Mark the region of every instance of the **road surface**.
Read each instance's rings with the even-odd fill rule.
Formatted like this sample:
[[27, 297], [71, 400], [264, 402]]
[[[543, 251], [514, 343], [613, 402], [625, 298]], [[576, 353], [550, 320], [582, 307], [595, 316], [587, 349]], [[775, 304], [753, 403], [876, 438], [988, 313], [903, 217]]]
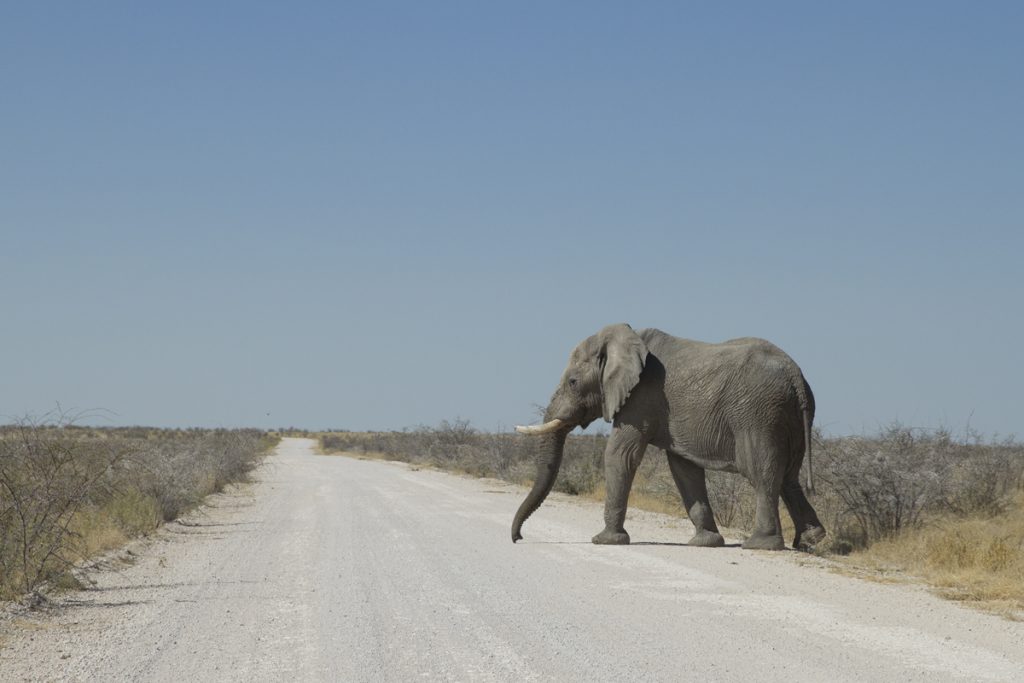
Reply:
[[215, 497], [202, 512], [133, 547], [133, 564], [112, 563], [91, 573], [96, 587], [65, 596], [59, 608], [11, 616], [0, 622], [0, 680], [278, 681], [291, 680], [372, 681], [450, 680], [673, 681], [867, 681], [1024, 680], [1024, 625], [966, 609], [913, 587], [884, 585], [841, 576], [801, 554], [685, 547], [689, 523], [646, 512], [632, 513], [627, 523], [635, 544], [624, 547], [593, 546], [588, 540], [601, 526], [601, 506], [555, 494], [524, 526], [524, 542], [510, 543], [509, 523], [526, 490], [490, 480], [475, 480], [396, 464], [314, 454], [311, 440], [287, 439], [259, 471], [257, 484]]

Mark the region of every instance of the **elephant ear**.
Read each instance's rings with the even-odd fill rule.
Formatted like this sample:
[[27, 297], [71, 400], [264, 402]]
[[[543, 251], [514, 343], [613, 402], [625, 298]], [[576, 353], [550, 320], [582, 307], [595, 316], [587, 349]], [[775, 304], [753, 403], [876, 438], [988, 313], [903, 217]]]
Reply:
[[638, 382], [647, 358], [648, 350], [643, 341], [628, 324], [619, 324], [606, 327], [597, 334], [601, 345], [603, 418], [608, 422], [612, 421]]

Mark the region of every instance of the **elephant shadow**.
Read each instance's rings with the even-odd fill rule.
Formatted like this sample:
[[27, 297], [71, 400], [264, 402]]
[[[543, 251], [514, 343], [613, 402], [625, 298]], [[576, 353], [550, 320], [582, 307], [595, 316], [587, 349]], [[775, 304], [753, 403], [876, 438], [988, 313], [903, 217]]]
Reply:
[[[691, 548], [696, 547], [684, 542], [669, 542], [647, 541], [632, 541], [629, 545], [638, 546], [663, 546], [670, 547]], [[542, 541], [534, 540], [524, 542], [525, 545], [541, 544], [558, 545], [593, 545], [592, 541]], [[722, 548], [742, 548], [741, 543], [726, 543]]]
[[528, 541], [520, 541], [525, 545], [593, 545], [592, 541], [560, 541], [554, 540], [550, 541], [538, 540], [530, 540]]
[[[646, 541], [632, 541], [630, 545], [641, 546], [658, 546], [681, 547], [695, 547], [685, 542], [668, 542]], [[741, 543], [727, 543], [719, 547], [728, 548], [740, 548], [742, 547]]]

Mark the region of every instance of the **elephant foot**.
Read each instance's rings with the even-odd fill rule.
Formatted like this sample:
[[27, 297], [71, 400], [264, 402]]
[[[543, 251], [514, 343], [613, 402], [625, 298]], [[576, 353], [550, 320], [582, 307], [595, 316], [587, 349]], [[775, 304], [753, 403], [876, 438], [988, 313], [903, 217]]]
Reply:
[[716, 532], [710, 531], [705, 529], [701, 529], [688, 541], [688, 545], [702, 547], [722, 547], [725, 543], [723, 536]]
[[797, 549], [807, 549], [814, 546], [826, 536], [826, 531], [821, 525], [808, 528], [796, 536], [793, 547]]
[[785, 547], [784, 540], [780, 534], [764, 535], [755, 534], [748, 538], [741, 546], [745, 549], [768, 550], [783, 550]]
[[616, 531], [606, 529], [601, 532], [592, 538], [592, 543], [596, 544], [611, 545], [626, 545], [630, 543], [630, 535], [624, 531]]

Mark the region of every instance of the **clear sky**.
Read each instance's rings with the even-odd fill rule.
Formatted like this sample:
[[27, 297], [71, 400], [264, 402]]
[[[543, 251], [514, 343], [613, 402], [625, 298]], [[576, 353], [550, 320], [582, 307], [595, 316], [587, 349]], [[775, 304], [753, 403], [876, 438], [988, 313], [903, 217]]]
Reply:
[[462, 417], [487, 430], [536, 419], [534, 404], [547, 402], [573, 346], [605, 324], [623, 321], [709, 342], [750, 335], [774, 340], [800, 363], [818, 398], [818, 423], [831, 433], [871, 432], [895, 418], [913, 426], [1024, 435], [1024, 267], [1024, 3], [390, 2], [269, 4], [250, 2], [4, 3], [0, 22], [0, 422], [56, 408], [109, 410], [100, 422], [120, 424], [390, 429]]

